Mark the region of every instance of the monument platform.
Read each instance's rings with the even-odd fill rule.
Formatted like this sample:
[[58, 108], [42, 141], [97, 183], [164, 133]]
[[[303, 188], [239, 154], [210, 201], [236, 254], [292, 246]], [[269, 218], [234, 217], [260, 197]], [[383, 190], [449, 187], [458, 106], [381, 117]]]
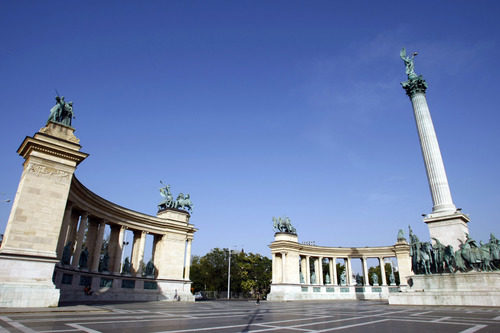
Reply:
[[389, 304], [394, 305], [443, 305], [466, 306], [500, 306], [500, 272], [469, 272], [467, 273], [455, 273], [424, 275], [414, 275], [409, 278], [410, 283], [408, 287], [402, 289], [400, 293], [394, 293], [389, 295]]

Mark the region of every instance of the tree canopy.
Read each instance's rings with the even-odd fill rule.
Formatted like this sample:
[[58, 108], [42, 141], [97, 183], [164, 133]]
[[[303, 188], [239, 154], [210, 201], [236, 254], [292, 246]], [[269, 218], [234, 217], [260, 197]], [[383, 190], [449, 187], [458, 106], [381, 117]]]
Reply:
[[[231, 258], [231, 293], [235, 293], [247, 295], [252, 295], [258, 292], [264, 294], [268, 292], [270, 287], [272, 276], [272, 260], [259, 254], [246, 253], [242, 250], [240, 251], [232, 251]], [[203, 256], [193, 256], [190, 273], [190, 277], [194, 291], [217, 291], [215, 292], [227, 291], [227, 286], [229, 255], [229, 249], [214, 248], [210, 252]]]

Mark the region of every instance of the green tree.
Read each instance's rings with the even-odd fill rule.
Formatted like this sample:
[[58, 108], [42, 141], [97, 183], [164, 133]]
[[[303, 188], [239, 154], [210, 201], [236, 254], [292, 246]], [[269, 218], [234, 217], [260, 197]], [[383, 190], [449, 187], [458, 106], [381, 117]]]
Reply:
[[[269, 291], [272, 272], [272, 263], [270, 259], [259, 254], [245, 253], [243, 250], [238, 252], [232, 252], [231, 257], [231, 293], [242, 293], [248, 295], [257, 292], [266, 293]], [[229, 250], [216, 248], [202, 257], [193, 255], [190, 273], [190, 278], [193, 283], [192, 287], [194, 291], [214, 291], [219, 292], [227, 290], [227, 285]]]

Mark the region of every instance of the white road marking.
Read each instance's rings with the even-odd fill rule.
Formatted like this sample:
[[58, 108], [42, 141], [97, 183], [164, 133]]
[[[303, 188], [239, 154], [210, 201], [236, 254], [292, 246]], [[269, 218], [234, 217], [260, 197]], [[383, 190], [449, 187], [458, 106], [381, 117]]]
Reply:
[[101, 331], [94, 330], [83, 326], [78, 324], [68, 324], [70, 323], [66, 324], [71, 327], [73, 327], [79, 330], [89, 333], [101, 333]]
[[442, 321], [451, 319], [451, 317], [440, 317], [442, 318], [435, 319], [430, 322], [440, 322]]
[[476, 325], [468, 329], [464, 330], [458, 333], [472, 333], [477, 331], [487, 326], [488, 325]]
[[368, 325], [376, 323], [389, 321], [389, 319], [381, 319], [379, 320], [378, 320], [366, 322], [355, 324], [348, 325], [332, 328], [325, 329], [321, 330], [317, 330], [314, 332], [326, 332], [331, 331], [338, 330], [342, 329], [355, 327]]
[[0, 320], [4, 321], [5, 322], [9, 325], [16, 328], [24, 333], [35, 333], [37, 332], [27, 327], [16, 321], [12, 320], [8, 317], [4, 316], [0, 316]]
[[421, 312], [412, 314], [409, 316], [419, 316], [425, 314], [431, 313], [435, 311], [424, 311], [426, 312]]

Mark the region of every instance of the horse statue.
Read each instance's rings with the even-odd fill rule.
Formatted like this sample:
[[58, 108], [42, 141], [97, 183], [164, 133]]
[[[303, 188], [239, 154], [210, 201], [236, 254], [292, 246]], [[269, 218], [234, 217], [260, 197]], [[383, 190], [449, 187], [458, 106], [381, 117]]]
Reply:
[[482, 256], [481, 251], [478, 246], [475, 240], [473, 240], [466, 232], [466, 240], [463, 244], [461, 254], [466, 263], [472, 268], [476, 270], [480, 270], [482, 263]]
[[282, 232], [287, 233], [296, 234], [296, 230], [292, 225], [289, 217], [281, 218], [282, 217], [276, 218], [274, 217], [272, 218], [273, 222], [273, 226], [276, 232]]
[[435, 241], [435, 245], [431, 248], [433, 248], [433, 256], [434, 268], [436, 273], [441, 273], [444, 269], [444, 257], [445, 245], [444, 245], [437, 239], [433, 237], [432, 239]]
[[175, 208], [181, 209], [185, 209], [191, 212], [193, 208], [193, 204], [190, 199], [190, 195], [188, 194], [187, 193], [185, 197], [183, 193], [180, 193], [175, 201]]

